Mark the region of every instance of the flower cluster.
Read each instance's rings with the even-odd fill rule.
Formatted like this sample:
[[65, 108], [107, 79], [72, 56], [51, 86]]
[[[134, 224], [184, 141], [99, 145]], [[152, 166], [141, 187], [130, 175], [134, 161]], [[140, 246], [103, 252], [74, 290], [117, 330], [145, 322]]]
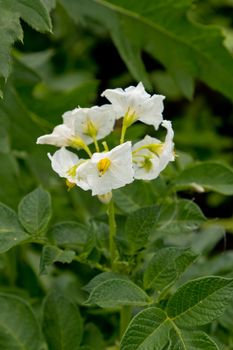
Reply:
[[[52, 133], [47, 135], [42, 136], [37, 139], [37, 144], [48, 144], [60, 147], [53, 155], [49, 154], [53, 170], [66, 180], [68, 186], [72, 187], [76, 185], [80, 187], [84, 190], [91, 190], [93, 195], [105, 195], [113, 190], [124, 186], [134, 181], [134, 179], [143, 179], [148, 180], [155, 179], [166, 166], [169, 162], [174, 160], [174, 153], [173, 132], [171, 122], [164, 120], [162, 116], [164, 95], [151, 95], [146, 92], [142, 83], [139, 83], [136, 87], [130, 86], [124, 90], [120, 88], [114, 89], [107, 89], [101, 94], [108, 99], [110, 103], [99, 107], [95, 106], [90, 108], [77, 108], [62, 115], [63, 123], [55, 127]], [[164, 142], [150, 136], [146, 135], [144, 139], [132, 145], [131, 141], [125, 142], [125, 135], [128, 128], [138, 120], [146, 124], [151, 125], [157, 130], [161, 124], [167, 132]], [[119, 145], [110, 150], [109, 149], [106, 141], [102, 142], [103, 150], [101, 151], [98, 142], [114, 130], [115, 121], [123, 117], [122, 123], [121, 136]], [[79, 158], [77, 154], [67, 149], [66, 147], [74, 148], [78, 150], [82, 149], [88, 154], [88, 159]], [[96, 152], [92, 153], [89, 147], [93, 142]]]

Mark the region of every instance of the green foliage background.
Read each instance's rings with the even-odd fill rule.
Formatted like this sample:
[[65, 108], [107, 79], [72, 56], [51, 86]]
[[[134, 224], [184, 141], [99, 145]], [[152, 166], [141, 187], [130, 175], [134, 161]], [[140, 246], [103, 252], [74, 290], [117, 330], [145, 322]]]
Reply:
[[[0, 280], [0, 305], [6, 305], [0, 317], [0, 348], [4, 350], [13, 349], [76, 349], [91, 350], [106, 349], [114, 344], [119, 332], [117, 305], [103, 293], [112, 279], [116, 291], [120, 282], [132, 291], [132, 299], [125, 302], [141, 307], [148, 302], [145, 292], [157, 285], [157, 294], [162, 293], [160, 303], [167, 302], [165, 295], [173, 295], [168, 304], [168, 315], [178, 312], [173, 306], [176, 288], [184, 282], [210, 274], [232, 278], [233, 258], [232, 250], [233, 216], [232, 210], [233, 178], [232, 138], [233, 116], [232, 102], [233, 98], [233, 33], [232, 29], [233, 5], [232, 0], [211, 0], [205, 1], [175, 0], [58, 0], [0, 0], [0, 83], [2, 99], [0, 103], [0, 202]], [[78, 189], [67, 192], [65, 184], [51, 169], [46, 153], [55, 151], [53, 147], [36, 145], [37, 137], [51, 131], [54, 126], [60, 123], [62, 113], [78, 106], [85, 107], [106, 102], [98, 96], [106, 88], [125, 87], [135, 84], [141, 80], [149, 91], [166, 95], [164, 118], [172, 120], [175, 133], [176, 150], [179, 156], [174, 164], [168, 167], [159, 179], [148, 183], [137, 182], [113, 193], [117, 209], [118, 236], [117, 241], [122, 260], [118, 273], [127, 270], [133, 281], [124, 281], [116, 275], [104, 277], [102, 281], [83, 289], [86, 284], [101, 271], [105, 273], [108, 258], [106, 208], [88, 193]], [[217, 343], [220, 349], [233, 349], [232, 317], [233, 303], [218, 321], [202, 327]], [[173, 343], [168, 349], [203, 349], [182, 329], [182, 338], [187, 346], [181, 345], [176, 333], [166, 325]], [[136, 140], [153, 131], [149, 126], [134, 125], [127, 136]], [[142, 315], [151, 321], [151, 314], [155, 315], [152, 325], [154, 330], [166, 316], [152, 306]], [[156, 266], [160, 266], [168, 255], [171, 265], [166, 281], [157, 277]], [[217, 349], [207, 335], [198, 329], [196, 338], [203, 339], [204, 349]], [[116, 129], [108, 144], [115, 145], [121, 132]], [[142, 217], [146, 218], [142, 236], [136, 229]], [[161, 332], [157, 349], [167, 349]], [[7, 337], [5, 327], [13, 330], [17, 340]], [[108, 309], [86, 308], [84, 301]], [[28, 320], [25, 327], [19, 328], [21, 318]], [[194, 260], [194, 253], [200, 256], [193, 265], [183, 272]], [[130, 335], [126, 334], [121, 346], [123, 350]], [[10, 321], [6, 315], [15, 313], [16, 321]], [[160, 251], [153, 259], [153, 252]], [[51, 197], [38, 186], [47, 190]], [[106, 287], [101, 291], [101, 283]], [[180, 255], [183, 260], [179, 266]]]

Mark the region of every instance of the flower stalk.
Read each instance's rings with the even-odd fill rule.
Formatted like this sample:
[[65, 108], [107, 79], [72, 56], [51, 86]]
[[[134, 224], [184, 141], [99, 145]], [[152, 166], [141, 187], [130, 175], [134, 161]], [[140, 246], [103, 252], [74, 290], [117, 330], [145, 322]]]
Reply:
[[115, 244], [116, 230], [115, 211], [113, 198], [112, 198], [108, 205], [108, 209], [109, 225], [109, 249], [110, 255], [111, 265], [113, 268], [115, 260], [118, 254], [117, 253], [117, 249]]

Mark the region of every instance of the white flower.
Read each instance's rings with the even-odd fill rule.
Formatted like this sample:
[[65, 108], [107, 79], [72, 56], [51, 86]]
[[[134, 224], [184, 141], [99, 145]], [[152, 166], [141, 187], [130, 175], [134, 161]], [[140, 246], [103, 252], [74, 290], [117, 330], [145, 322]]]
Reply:
[[[115, 120], [115, 112], [111, 105], [104, 105], [100, 107], [96, 106], [89, 108], [80, 108], [75, 110], [73, 114], [74, 118], [74, 125], [75, 133], [79, 135], [83, 139], [86, 144], [92, 143], [94, 138], [98, 140], [103, 138], [113, 131]], [[68, 118], [67, 117], [63, 120], [66, 122]]]
[[80, 177], [86, 176], [86, 180], [92, 191], [92, 195], [102, 195], [107, 193], [114, 189], [122, 187], [134, 181], [133, 174], [132, 155], [131, 142], [127, 142], [114, 148], [111, 151], [99, 153], [94, 153], [91, 159], [77, 169], [77, 177], [82, 176]]
[[151, 137], [147, 135], [143, 140], [137, 143], [133, 147], [133, 164], [135, 172], [134, 178], [138, 179], [151, 180], [156, 178], [160, 173], [167, 165], [170, 161], [174, 161], [174, 147], [173, 138], [174, 134], [171, 123], [172, 122], [164, 120], [162, 124], [167, 130], [166, 138], [164, 143], [155, 138]]
[[83, 144], [87, 145], [97, 140], [101, 139], [109, 134], [113, 129], [115, 121], [115, 113], [111, 105], [104, 105], [100, 107], [96, 106], [89, 108], [77, 108], [71, 111], [64, 113], [62, 117], [63, 119], [63, 124], [56, 126], [51, 134], [45, 135], [38, 138], [37, 141], [38, 144], [49, 144], [54, 145], [60, 147], [65, 146], [69, 146], [77, 148], [83, 148]]
[[73, 132], [72, 134], [72, 129], [65, 125], [60, 125], [56, 126], [51, 134], [44, 135], [39, 137], [37, 140], [37, 144], [45, 144], [54, 145], [58, 147], [66, 146], [70, 146], [71, 141], [74, 137]]
[[51, 161], [51, 165], [53, 170], [61, 177], [65, 178], [68, 180], [67, 184], [71, 187], [73, 186], [69, 184], [75, 184], [85, 190], [89, 190], [89, 186], [85, 180], [85, 178], [77, 177], [77, 169], [82, 167], [85, 163], [85, 160], [79, 159], [77, 155], [63, 147], [57, 151], [52, 155], [48, 152], [48, 156]]
[[132, 86], [129, 87], [124, 90], [120, 88], [114, 89], [108, 89], [103, 92], [101, 96], [105, 96], [112, 104], [116, 111], [117, 115], [117, 119], [121, 117], [127, 117], [127, 126], [129, 126], [139, 119], [141, 121], [146, 124], [153, 125], [156, 130], [162, 121], [162, 113], [164, 108], [163, 103], [164, 96], [160, 95], [151, 95], [146, 92], [142, 83], [140, 82], [136, 87]]

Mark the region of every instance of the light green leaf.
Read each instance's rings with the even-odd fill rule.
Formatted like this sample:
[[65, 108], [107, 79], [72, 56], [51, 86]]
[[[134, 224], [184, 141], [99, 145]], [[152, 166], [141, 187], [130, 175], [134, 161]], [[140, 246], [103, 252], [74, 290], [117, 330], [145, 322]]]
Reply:
[[135, 284], [133, 282], [121, 279], [110, 279], [99, 284], [93, 289], [88, 299], [85, 303], [87, 305], [91, 304], [95, 304], [103, 308], [116, 308], [125, 305], [133, 305], [142, 306], [148, 304], [149, 298], [145, 292]]
[[163, 64], [174, 78], [185, 96], [192, 97], [193, 91], [194, 79], [198, 78], [233, 100], [233, 72], [232, 57], [222, 43], [223, 39], [221, 32], [217, 27], [200, 25], [191, 20], [188, 14], [192, 4], [192, 0], [185, 0], [177, 2], [166, 0], [159, 0], [155, 1], [147, 0], [140, 2], [120, 0], [59, 0], [62, 4], [74, 21], [79, 23], [80, 17], [98, 22], [108, 30], [119, 52], [135, 79], [141, 80], [147, 84], [141, 58], [142, 51], [147, 52]]
[[170, 247], [168, 248], [164, 248], [156, 252], [146, 268], [144, 274], [144, 287], [147, 289], [152, 288], [156, 290], [157, 292], [161, 292], [165, 287], [168, 287], [177, 280], [189, 265], [196, 259], [197, 255], [193, 253], [190, 249], [186, 249]]
[[232, 299], [233, 287], [233, 279], [228, 279], [220, 277], [206, 277], [193, 280], [188, 282], [179, 288], [176, 292], [170, 299], [167, 306], [167, 315], [175, 322], [178, 327], [185, 328], [191, 328], [209, 323], [220, 316]]
[[79, 311], [78, 307], [72, 302], [58, 293], [52, 291], [46, 298], [44, 303], [43, 316], [43, 330], [50, 349], [53, 350], [78, 350], [82, 339], [83, 331], [83, 326], [81, 317]]
[[168, 336], [170, 327], [170, 323], [167, 319], [166, 315], [160, 308], [150, 307], [140, 312], [133, 318], [128, 327], [122, 339], [121, 343], [120, 350], [162, 350], [168, 341]]
[[192, 330], [191, 332], [184, 331], [176, 328], [170, 331], [170, 344], [168, 350], [219, 350], [218, 346], [215, 343], [207, 334], [201, 331], [196, 331]]
[[0, 307], [1, 311], [0, 316], [0, 349], [9, 350], [41, 350], [41, 335], [39, 326], [35, 317], [31, 309], [25, 301], [17, 297], [9, 295], [0, 294]]
[[199, 228], [199, 226], [206, 220], [200, 208], [193, 202], [189, 200], [182, 199], [170, 204], [166, 204], [162, 206], [158, 212], [156, 223], [154, 231], [155, 236], [160, 235], [177, 235], [191, 232]]
[[175, 182], [175, 186], [178, 190], [190, 188], [198, 191], [198, 188], [202, 188], [206, 190], [210, 190], [226, 195], [233, 195], [233, 170], [225, 165], [220, 163], [214, 162], [206, 162], [204, 163], [200, 163], [190, 166], [181, 172]]
[[142, 208], [130, 214], [127, 218], [125, 226], [125, 235], [127, 240], [129, 244], [130, 253], [133, 254], [138, 250], [146, 246], [146, 244], [155, 224], [158, 211], [158, 207], [154, 206]]
[[40, 274], [46, 274], [49, 266], [56, 262], [67, 263], [71, 263], [75, 256], [75, 252], [71, 250], [62, 250], [55, 246], [44, 246], [42, 252], [40, 263]]
[[0, 253], [6, 252], [6, 251], [15, 246], [28, 239], [29, 237], [26, 232], [24, 232], [18, 220], [16, 213], [12, 209], [1, 203], [0, 204]]
[[21, 223], [27, 231], [31, 234], [35, 234], [39, 235], [43, 234], [46, 230], [51, 217], [51, 199], [50, 194], [46, 191], [39, 187], [35, 190], [31, 192], [23, 198], [19, 204], [18, 211], [19, 219]]
[[5, 81], [6, 81], [9, 75], [10, 71], [10, 64], [11, 58], [10, 56], [11, 48], [15, 41], [23, 41], [23, 31], [20, 22], [20, 17], [36, 30], [44, 32], [47, 31], [51, 31], [51, 22], [48, 10], [45, 5], [41, 0], [0, 0], [0, 10], [1, 14], [0, 19], [0, 30], [1, 34], [0, 43], [0, 95], [2, 98], [2, 92], [1, 90]]

